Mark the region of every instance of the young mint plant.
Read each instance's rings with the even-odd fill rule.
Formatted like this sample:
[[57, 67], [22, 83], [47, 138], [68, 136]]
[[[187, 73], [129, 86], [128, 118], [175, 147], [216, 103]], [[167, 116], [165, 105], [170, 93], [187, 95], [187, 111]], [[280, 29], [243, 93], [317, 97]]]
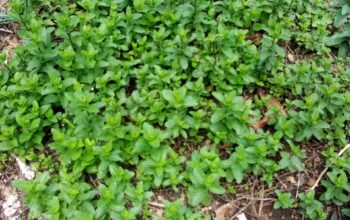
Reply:
[[298, 196], [300, 200], [300, 206], [302, 210], [306, 217], [312, 220], [322, 219], [326, 219], [326, 213], [324, 212], [324, 208], [321, 202], [318, 201], [315, 197], [315, 191], [310, 191], [306, 193], [302, 193]]
[[282, 208], [284, 209], [289, 208], [293, 208], [295, 205], [295, 201], [292, 197], [291, 193], [286, 192], [282, 192], [278, 190], [276, 190], [277, 199], [273, 205], [274, 210], [275, 209]]
[[211, 197], [209, 193], [222, 194], [225, 192], [225, 188], [220, 185], [220, 178], [225, 176], [225, 172], [222, 168], [222, 161], [218, 157], [214, 149], [209, 150], [207, 147], [203, 147], [200, 151], [193, 154], [191, 160], [187, 163], [188, 169], [188, 175], [193, 185], [189, 189], [188, 195], [189, 197], [189, 202], [192, 206], [196, 206], [202, 203], [207, 204], [211, 201]]
[[320, 199], [323, 200], [330, 200], [334, 202], [336, 204], [341, 205], [350, 201], [350, 195], [349, 197], [350, 189], [350, 184], [349, 186], [348, 181], [347, 174], [342, 170], [334, 170], [332, 171], [327, 173], [329, 180], [324, 180], [320, 183], [326, 188], [326, 192], [322, 194]]
[[[315, 143], [322, 144], [329, 168], [328, 179], [321, 183], [327, 189], [320, 198], [326, 202], [342, 206], [348, 202], [349, 192], [347, 181], [350, 172], [348, 156], [337, 157], [332, 147], [347, 144], [349, 135], [350, 101], [349, 89], [350, 77], [347, 60], [333, 56], [326, 43], [340, 43], [334, 45], [347, 48], [348, 2], [342, 1], [334, 8], [326, 1], [263, 0], [259, 1], [155, 0], [115, 1], [81, 0], [33, 1], [11, 0], [9, 16], [20, 25], [17, 35], [21, 38], [21, 44], [11, 51], [3, 51], [0, 56], [0, 150], [5, 156], [0, 163], [4, 164], [9, 155], [16, 155], [29, 161], [38, 174], [36, 180], [15, 182], [25, 194], [30, 219], [144, 219], [151, 217], [150, 204], [153, 196], [165, 191], [174, 190], [174, 202], [164, 202], [163, 219], [208, 219], [201, 206], [210, 204], [214, 194], [225, 195], [227, 186], [240, 190], [234, 183], [244, 184], [243, 190], [249, 190], [250, 185], [245, 183], [246, 177], [251, 175], [271, 186], [278, 172], [294, 172], [308, 169], [305, 152]], [[300, 192], [300, 207], [307, 218], [323, 218], [321, 207], [314, 195]], [[289, 192], [278, 192], [275, 207], [294, 208], [296, 204]], [[332, 19], [338, 10], [336, 29], [331, 27]], [[283, 116], [279, 106], [270, 106], [274, 100], [283, 105]], [[254, 125], [264, 119], [266, 124], [257, 129]], [[262, 89], [270, 95], [264, 98], [259, 93]], [[185, 193], [180, 201], [179, 192]]]

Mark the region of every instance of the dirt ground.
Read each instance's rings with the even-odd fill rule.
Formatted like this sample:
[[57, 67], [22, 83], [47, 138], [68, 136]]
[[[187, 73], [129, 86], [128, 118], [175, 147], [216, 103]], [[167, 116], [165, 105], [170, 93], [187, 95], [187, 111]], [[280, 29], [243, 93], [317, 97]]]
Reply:
[[[0, 50], [1, 52], [4, 48], [5, 49], [8, 51], [9, 51], [16, 47], [20, 42], [16, 34], [17, 30], [18, 29], [17, 24], [8, 24], [4, 25], [0, 25]], [[5, 13], [8, 11], [7, 4], [7, 0], [0, 0], [0, 13]]]
[[7, 10], [7, 0], [0, 0], [0, 12], [6, 12]]
[[10, 158], [6, 163], [7, 164], [2, 164], [4, 168], [0, 173], [0, 220], [14, 220], [20, 217], [25, 217], [26, 213], [26, 209], [20, 201], [23, 196], [15, 190], [12, 185], [12, 181], [16, 179], [22, 179], [19, 167], [14, 158]]

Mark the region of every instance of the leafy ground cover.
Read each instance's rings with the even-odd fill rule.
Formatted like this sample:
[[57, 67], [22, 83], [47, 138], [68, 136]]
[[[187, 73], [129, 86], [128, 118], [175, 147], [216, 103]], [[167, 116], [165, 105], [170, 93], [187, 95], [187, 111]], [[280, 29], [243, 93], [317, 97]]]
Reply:
[[35, 180], [13, 182], [14, 186], [26, 194], [25, 201], [29, 209], [28, 219], [221, 219], [233, 219], [242, 212], [253, 219], [280, 219], [280, 215], [268, 208], [285, 209], [289, 218], [321, 219], [349, 217], [350, 185], [350, 157], [347, 150], [349, 141], [350, 101], [348, 59], [341, 57], [347, 54], [348, 35], [346, 31], [348, 8], [343, 0], [339, 5], [320, 0], [258, 0], [217, 1], [197, 0], [182, 1], [149, 0], [120, 0], [32, 1], [12, 0], [10, 17], [20, 24], [19, 35], [24, 44], [16, 48], [9, 63], [4, 50], [0, 58], [2, 66], [0, 78], [0, 149], [3, 154], [0, 161], [7, 161], [10, 155], [16, 155], [31, 164], [37, 173]]

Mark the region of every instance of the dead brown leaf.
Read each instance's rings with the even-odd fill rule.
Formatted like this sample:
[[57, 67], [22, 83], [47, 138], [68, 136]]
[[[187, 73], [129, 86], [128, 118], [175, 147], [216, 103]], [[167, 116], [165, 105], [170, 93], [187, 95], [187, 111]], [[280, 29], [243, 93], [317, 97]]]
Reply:
[[[269, 109], [275, 107], [273, 106], [277, 106], [280, 111], [280, 114], [284, 116], [286, 116], [287, 115], [285, 111], [283, 106], [278, 99], [272, 96], [271, 97], [269, 101], [268, 106]], [[259, 89], [259, 94], [260, 98], [262, 98], [266, 97], [265, 91], [261, 89]]]
[[339, 69], [335, 64], [332, 68], [332, 70], [331, 70], [334, 75], [337, 75], [338, 74], [340, 70]]
[[231, 202], [226, 204], [225, 204], [219, 207], [215, 212], [215, 220], [220, 220], [225, 219], [225, 217], [227, 213], [227, 211], [233, 208], [234, 207], [233, 202]]
[[263, 127], [268, 123], [271, 118], [270, 116], [264, 116], [263, 119], [262, 119], [254, 124], [253, 127], [256, 131], [257, 130]]
[[[284, 109], [283, 105], [281, 104], [279, 100], [272, 96], [271, 97], [268, 103], [268, 109], [273, 109], [271, 108], [276, 107], [279, 109], [280, 113], [280, 115], [286, 116], [287, 115], [285, 110]], [[257, 130], [263, 127], [268, 123], [271, 118], [271, 116], [264, 116], [260, 121], [256, 122], [253, 126], [254, 129]], [[267, 97], [266, 96], [265, 91], [261, 89], [259, 89], [258, 93], [260, 97], [261, 98]]]
[[226, 148], [230, 146], [230, 144], [226, 143], [225, 143], [221, 145], [221, 147]]
[[8, 35], [10, 36], [6, 36], [1, 39], [0, 46], [3, 48], [0, 48], [1, 49], [5, 49], [6, 51], [7, 61], [8, 63], [9, 59], [13, 54], [13, 49], [17, 47], [21, 42], [17, 37], [16, 35]]
[[247, 40], [251, 40], [254, 44], [257, 44], [262, 38], [262, 34], [260, 33], [255, 33], [248, 35], [244, 38]]
[[311, 187], [315, 184], [316, 180], [311, 178], [307, 181], [307, 185], [310, 187]]

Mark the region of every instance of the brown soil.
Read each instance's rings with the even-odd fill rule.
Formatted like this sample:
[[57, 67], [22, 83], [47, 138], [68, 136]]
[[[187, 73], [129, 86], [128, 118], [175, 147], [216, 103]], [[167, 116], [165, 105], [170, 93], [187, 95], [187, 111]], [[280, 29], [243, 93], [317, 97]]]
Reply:
[[[20, 199], [23, 195], [19, 194], [16, 190], [12, 185], [12, 181], [16, 179], [20, 179], [20, 172], [15, 159], [11, 157], [4, 165], [4, 169], [0, 172], [0, 218], [1, 220], [5, 220], [9, 219], [5, 217], [4, 212], [2, 205], [10, 195], [18, 195]], [[23, 218], [24, 219], [28, 219], [25, 217], [27, 212], [26, 207], [22, 206], [17, 209], [17, 213], [13, 216], [19, 216]]]
[[8, 0], [0, 0], [0, 12], [7, 12], [7, 4]]
[[[0, 52], [4, 49], [5, 49], [9, 52], [7, 53], [10, 54], [10, 51], [16, 47], [20, 42], [18, 37], [17, 34], [18, 29], [18, 25], [13, 23], [11, 24], [0, 25]], [[0, 0], [0, 13], [7, 13], [8, 10], [7, 5], [8, 0]]]

